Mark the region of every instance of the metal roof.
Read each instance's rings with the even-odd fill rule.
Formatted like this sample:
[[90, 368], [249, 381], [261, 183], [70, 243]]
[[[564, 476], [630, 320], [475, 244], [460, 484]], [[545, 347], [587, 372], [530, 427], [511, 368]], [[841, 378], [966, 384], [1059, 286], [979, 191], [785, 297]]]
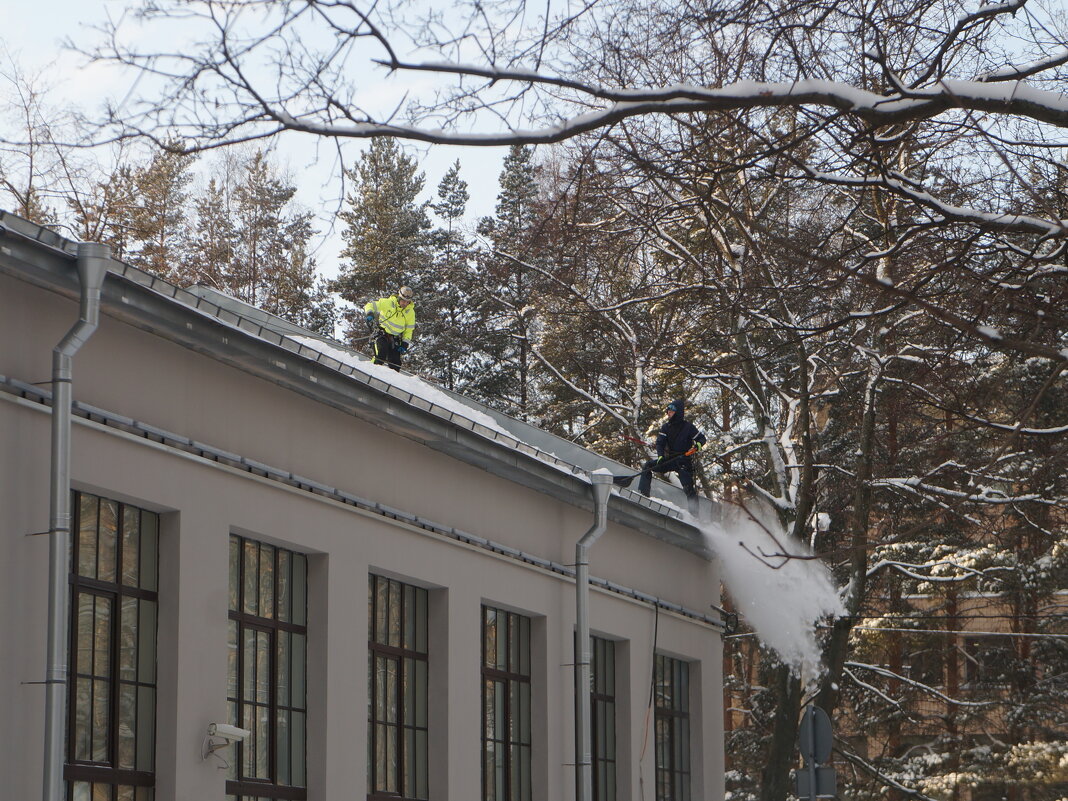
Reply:
[[[380, 427], [578, 507], [592, 510], [589, 473], [598, 470], [629, 474], [635, 470], [459, 394], [419, 379], [473, 411], [471, 415], [440, 405], [380, 378], [381, 371], [361, 368], [368, 358], [340, 343], [310, 332], [257, 308], [206, 287], [180, 288], [161, 278], [113, 259], [102, 290], [102, 311], [111, 317], [178, 343], [197, 352], [344, 411]], [[75, 264], [77, 243], [12, 214], [0, 210], [0, 271], [76, 300], [79, 287]], [[616, 489], [609, 501], [609, 519], [708, 559], [712, 556], [697, 526], [679, 510], [687, 504], [680, 489], [657, 480], [652, 499], [626, 489]], [[297, 339], [312, 338], [346, 354], [343, 362]], [[719, 505], [701, 498], [701, 519], [718, 517]], [[494, 428], [478, 423], [479, 415], [488, 415], [497, 424]]]

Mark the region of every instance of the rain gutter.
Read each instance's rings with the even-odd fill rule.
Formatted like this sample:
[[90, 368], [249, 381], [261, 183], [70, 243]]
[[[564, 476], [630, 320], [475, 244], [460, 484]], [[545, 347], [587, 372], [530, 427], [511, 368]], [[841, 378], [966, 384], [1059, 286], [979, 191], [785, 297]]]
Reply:
[[47, 651], [45, 686], [45, 739], [43, 801], [63, 801], [65, 790], [63, 778], [68, 651], [68, 586], [71, 526], [70, 513], [70, 455], [73, 358], [98, 327], [101, 290], [110, 257], [110, 247], [95, 243], [78, 243], [77, 266], [80, 283], [80, 307], [78, 320], [54, 349], [52, 372], [53, 401], [52, 410], [48, 598]]
[[589, 610], [589, 553], [597, 539], [603, 534], [607, 526], [607, 510], [608, 500], [613, 483], [613, 476], [606, 471], [590, 473], [590, 480], [594, 496], [594, 523], [576, 544], [576, 649], [575, 670], [576, 695], [575, 740], [576, 762], [576, 801], [591, 801], [592, 794], [591, 719], [591, 656]]

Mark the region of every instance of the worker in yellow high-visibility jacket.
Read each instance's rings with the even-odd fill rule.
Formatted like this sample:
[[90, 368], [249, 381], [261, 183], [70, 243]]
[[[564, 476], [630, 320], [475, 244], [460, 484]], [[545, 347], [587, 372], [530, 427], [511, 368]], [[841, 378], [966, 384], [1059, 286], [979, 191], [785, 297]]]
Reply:
[[395, 295], [368, 302], [363, 309], [369, 326], [377, 326], [379, 331], [374, 348], [374, 364], [386, 364], [394, 370], [400, 370], [401, 357], [410, 347], [415, 324], [415, 309], [413, 299], [414, 293], [410, 287], [402, 286]]

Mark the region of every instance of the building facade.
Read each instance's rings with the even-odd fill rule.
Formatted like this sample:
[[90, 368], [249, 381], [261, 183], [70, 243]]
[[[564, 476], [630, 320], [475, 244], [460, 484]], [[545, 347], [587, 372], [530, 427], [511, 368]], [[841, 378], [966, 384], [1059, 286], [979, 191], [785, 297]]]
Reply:
[[[65, 797], [82, 801], [404, 798], [449, 801], [575, 798], [575, 544], [594, 524], [596, 474], [627, 469], [442, 390], [370, 365], [358, 355], [207, 291], [189, 292], [107, 259], [98, 322], [71, 359], [69, 568], [57, 625], [48, 614], [56, 461], [52, 425], [53, 351], [76, 322], [85, 301], [76, 244], [10, 215], [0, 214], [0, 641], [0, 720], [5, 722], [0, 761], [4, 799], [40, 799], [46, 770], [46, 694], [50, 685], [64, 688], [62, 766]], [[662, 486], [651, 500], [617, 489], [607, 501], [607, 526], [590, 553], [591, 766], [594, 799], [702, 799], [723, 797], [723, 721], [718, 568], [674, 489]], [[60, 624], [67, 647], [65, 682], [49, 672], [49, 635]]]

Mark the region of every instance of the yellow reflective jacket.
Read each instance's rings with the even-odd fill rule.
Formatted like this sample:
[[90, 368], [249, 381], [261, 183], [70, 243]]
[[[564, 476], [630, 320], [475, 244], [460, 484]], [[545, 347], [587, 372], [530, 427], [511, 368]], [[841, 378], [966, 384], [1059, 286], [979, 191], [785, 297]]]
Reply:
[[365, 313], [373, 314], [379, 326], [388, 333], [395, 336], [400, 336], [406, 341], [411, 341], [415, 325], [415, 304], [412, 300], [402, 310], [396, 295], [369, 302], [364, 307]]

